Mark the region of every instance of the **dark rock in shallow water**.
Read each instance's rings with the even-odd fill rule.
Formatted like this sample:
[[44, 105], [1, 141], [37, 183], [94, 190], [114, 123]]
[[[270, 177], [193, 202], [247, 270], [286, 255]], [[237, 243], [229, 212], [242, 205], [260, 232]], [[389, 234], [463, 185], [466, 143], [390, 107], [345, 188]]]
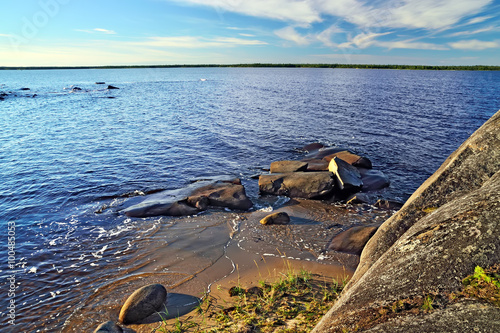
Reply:
[[113, 321], [109, 321], [104, 323], [103, 323], [97, 327], [94, 333], [122, 333], [123, 331], [123, 329], [114, 322]]
[[162, 191], [146, 197], [145, 199], [122, 210], [122, 212], [131, 217], [145, 217], [166, 215], [167, 216], [178, 216], [193, 215], [208, 208], [209, 206], [239, 210], [249, 210], [253, 205], [251, 201], [246, 195], [245, 190], [239, 179], [225, 180], [221, 178], [218, 181], [212, 180], [199, 181], [189, 185], [185, 188], [176, 190]]
[[271, 163], [270, 170], [271, 173], [284, 173], [293, 172], [306, 171], [309, 165], [305, 162], [297, 161], [277, 161]]
[[271, 214], [260, 220], [261, 225], [284, 225], [289, 223], [290, 219], [289, 215], [285, 212], [278, 212]]
[[403, 203], [395, 201], [380, 199], [373, 205], [376, 207], [391, 210], [399, 210], [403, 205]]
[[337, 153], [341, 151], [345, 151], [345, 149], [343, 148], [332, 147], [328, 147], [326, 148], [322, 148], [318, 150], [313, 151], [306, 155], [306, 158], [315, 159], [320, 159], [324, 158], [324, 157], [332, 154]]
[[360, 255], [365, 245], [377, 230], [378, 226], [356, 226], [344, 231], [339, 234], [333, 238], [328, 248], [331, 250]]
[[331, 176], [331, 172], [296, 172], [290, 173], [264, 175], [259, 176], [259, 191], [264, 194], [281, 195], [296, 198], [303, 198], [310, 199], [319, 198], [329, 194], [335, 189], [335, 181]]
[[367, 198], [366, 194], [361, 193], [357, 193], [352, 195], [346, 199], [346, 203], [349, 204], [353, 205], [356, 204], [363, 204], [368, 203], [370, 202], [368, 196]]
[[334, 173], [335, 177], [336, 176], [341, 190], [345, 190], [355, 192], [359, 191], [363, 185], [359, 171], [353, 166], [337, 157], [334, 157], [330, 162], [329, 167], [329, 171]]
[[108, 89], [110, 90], [115, 89], [120, 89], [120, 88], [110, 85], [108, 85], [107, 88]]
[[95, 82], [95, 84], [101, 85], [105, 84], [105, 82]]
[[121, 308], [119, 316], [119, 321], [125, 325], [138, 323], [149, 316], [157, 312], [164, 310], [163, 307], [167, 297], [167, 292], [164, 286], [160, 284], [151, 284], [141, 288], [132, 293]]
[[250, 199], [246, 195], [244, 187], [241, 185], [237, 185], [232, 183], [220, 182], [202, 187], [196, 190], [191, 194], [190, 198], [207, 197], [209, 206], [226, 208], [238, 210], [249, 210], [253, 205]]
[[29, 88], [24, 87], [19, 89], [19, 90], [23, 91], [27, 91], [31, 89]]
[[382, 171], [378, 170], [368, 169], [362, 168], [358, 168], [359, 173], [361, 174], [361, 178], [363, 182], [363, 186], [362, 191], [367, 192], [379, 190], [387, 187], [391, 184], [388, 178]]
[[307, 145], [302, 148], [303, 151], [311, 152], [316, 151], [320, 149], [326, 147], [323, 144], [319, 143], [312, 143]]

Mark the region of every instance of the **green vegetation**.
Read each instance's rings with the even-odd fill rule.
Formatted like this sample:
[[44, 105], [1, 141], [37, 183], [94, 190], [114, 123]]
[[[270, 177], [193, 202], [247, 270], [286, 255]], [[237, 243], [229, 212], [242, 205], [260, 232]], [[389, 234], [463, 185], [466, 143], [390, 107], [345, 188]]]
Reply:
[[453, 296], [463, 296], [473, 298], [481, 299], [491, 303], [500, 308], [500, 264], [497, 264], [487, 269], [484, 269], [479, 266], [475, 268], [474, 274], [467, 277], [462, 281], [464, 288], [459, 294]]
[[245, 289], [240, 286], [233, 287], [228, 291], [233, 300], [222, 305], [217, 303], [212, 297], [206, 297], [196, 311], [196, 315], [170, 323], [164, 320], [161, 326], [155, 331], [166, 333], [197, 332], [309, 332], [332, 306], [344, 286], [346, 281], [340, 283], [335, 280], [327, 281], [302, 270], [296, 274], [290, 269], [276, 281], [272, 283], [260, 281], [260, 285]]
[[216, 67], [253, 67], [286, 68], [344, 68], [367, 69], [383, 69], [406, 70], [458, 70], [481, 71], [495, 71], [500, 70], [500, 66], [488, 66], [484, 65], [466, 66], [438, 66], [416, 65], [392, 65], [388, 64], [384, 65], [368, 64], [282, 64], [260, 63], [255, 63], [251, 64], [201, 64], [191, 65], [187, 64], [169, 65], [141, 65], [119, 66], [77, 66], [73, 67], [69, 66], [48, 66], [44, 67], [40, 66], [22, 67], [0, 67], [0, 70], [27, 70], [72, 69], [116, 69], [139, 68], [193, 68]]

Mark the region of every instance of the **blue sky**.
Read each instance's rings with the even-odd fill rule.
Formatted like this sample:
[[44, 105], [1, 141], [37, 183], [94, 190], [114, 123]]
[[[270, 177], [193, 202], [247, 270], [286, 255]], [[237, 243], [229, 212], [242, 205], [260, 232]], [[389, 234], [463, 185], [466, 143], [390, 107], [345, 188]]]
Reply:
[[175, 64], [291, 63], [411, 64], [434, 65], [500, 65], [500, 1], [486, 0], [102, 0], [11, 0], [4, 1], [0, 15], [0, 66], [79, 66], [90, 65]]

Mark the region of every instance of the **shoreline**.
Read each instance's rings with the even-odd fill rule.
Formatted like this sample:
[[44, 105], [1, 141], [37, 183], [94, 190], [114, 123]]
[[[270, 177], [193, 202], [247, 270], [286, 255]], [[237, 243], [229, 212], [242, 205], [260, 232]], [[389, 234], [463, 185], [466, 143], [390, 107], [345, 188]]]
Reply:
[[484, 65], [463, 66], [447, 65], [397, 65], [387, 64], [383, 65], [369, 64], [283, 64], [261, 63], [253, 63], [251, 64], [192, 64], [154, 65], [126, 65], [92, 66], [28, 66], [24, 67], [14, 66], [0, 66], [0, 70], [59, 70], [82, 69], [131, 69], [142, 68], [146, 69], [157, 68], [333, 68], [370, 69], [414, 70], [458, 71], [500, 71], [500, 66]]

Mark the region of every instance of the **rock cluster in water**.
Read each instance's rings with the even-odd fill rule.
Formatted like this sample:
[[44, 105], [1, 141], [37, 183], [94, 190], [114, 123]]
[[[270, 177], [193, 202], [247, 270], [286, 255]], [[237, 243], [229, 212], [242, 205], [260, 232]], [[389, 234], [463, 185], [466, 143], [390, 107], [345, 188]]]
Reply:
[[[303, 148], [308, 152], [307, 157], [299, 161], [276, 161], [271, 163], [270, 174], [260, 175], [259, 180], [259, 191], [263, 194], [286, 196], [293, 198], [318, 199], [325, 199], [334, 201], [349, 200], [358, 192], [362, 191], [366, 192], [378, 190], [387, 187], [390, 183], [387, 177], [381, 171], [372, 169], [372, 163], [368, 158], [357, 155], [345, 149], [333, 147], [325, 147], [319, 143], [309, 145]], [[357, 202], [367, 202], [362, 196], [357, 196]]]
[[494, 267], [500, 262], [500, 110], [456, 150], [429, 179], [422, 184], [399, 211], [380, 226], [363, 250], [358, 268], [339, 300], [315, 328], [313, 332], [341, 332], [346, 331], [389, 332], [500, 332], [500, 308], [490, 299], [478, 297], [457, 297], [464, 287], [463, 280], [474, 273], [477, 266], [485, 268]]

